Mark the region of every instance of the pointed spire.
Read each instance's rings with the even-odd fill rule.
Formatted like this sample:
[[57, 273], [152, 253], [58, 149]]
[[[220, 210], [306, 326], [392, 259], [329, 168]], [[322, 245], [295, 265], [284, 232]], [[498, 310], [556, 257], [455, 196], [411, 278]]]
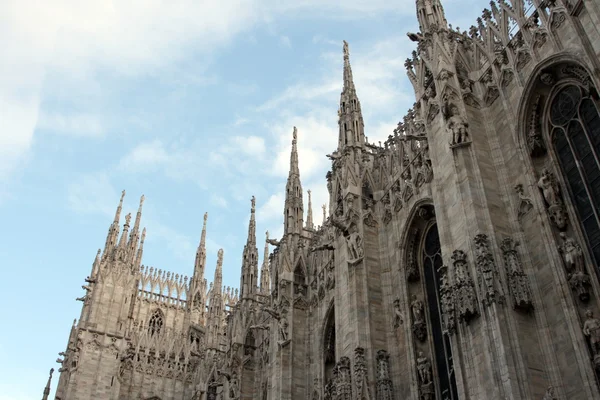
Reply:
[[429, 31], [433, 28], [437, 31], [438, 29], [447, 27], [448, 26], [443, 7], [440, 0], [419, 0], [416, 2], [417, 12], [417, 17], [421, 32], [424, 33]]
[[196, 257], [194, 271], [194, 278], [197, 282], [201, 282], [202, 279], [204, 279], [204, 271], [206, 263], [206, 240], [207, 224], [208, 214], [206, 211], [203, 217], [203, 225], [200, 242], [196, 253]]
[[325, 225], [327, 219], [326, 210], [327, 207], [326, 204], [323, 204], [322, 206], [323, 216], [323, 220], [322, 225]]
[[300, 175], [299, 170], [298, 153], [297, 148], [297, 129], [294, 125], [293, 129], [292, 148], [290, 158], [290, 167], [289, 176], [295, 175], [299, 176]]
[[311, 191], [310, 188], [307, 192], [308, 196], [308, 203], [307, 218], [306, 227], [309, 229], [314, 229], [312, 207]]
[[339, 137], [338, 150], [342, 149], [346, 146], [363, 146], [365, 140], [364, 133], [364, 124], [361, 109], [360, 102], [357, 96], [349, 58], [348, 42], [343, 41], [343, 57], [344, 61], [343, 72], [343, 89], [340, 99], [340, 107], [338, 111]]
[[139, 207], [137, 213], [132, 234], [136, 234], [138, 233], [141, 219], [143, 203], [144, 203], [145, 197], [143, 194], [140, 199]]
[[270, 280], [269, 257], [269, 233], [270, 232], [266, 231], [266, 238], [264, 250], [263, 262], [261, 270], [260, 283], [260, 292], [264, 295], [268, 295], [270, 292]]
[[248, 230], [247, 244], [249, 245], [251, 244], [256, 245], [256, 222], [255, 218], [256, 204], [256, 200], [254, 196], [252, 196], [251, 201], [251, 213]]
[[131, 217], [131, 213], [128, 213], [125, 217], [125, 222], [123, 232], [120, 239], [119, 244], [120, 249], [124, 249], [126, 245], [126, 240], [130, 225]]
[[140, 267], [143, 255], [143, 248], [146, 235], [146, 228], [143, 228], [139, 248], [138, 248], [136, 257], [135, 261], [135, 265], [138, 269]]
[[348, 43], [343, 39], [343, 53], [344, 67], [343, 71], [344, 85], [344, 90], [354, 90], [355, 88], [349, 56], [349, 50]]
[[284, 216], [284, 235], [293, 233], [300, 234], [303, 228], [303, 209], [302, 188], [300, 180], [297, 145], [297, 128], [293, 127], [292, 148], [290, 158], [290, 169], [286, 187], [286, 194]]
[[50, 393], [51, 383], [52, 377], [54, 370], [52, 367], [50, 370], [49, 376], [46, 387], [45, 388], [43, 394], [42, 400], [48, 400], [49, 395]]
[[123, 190], [120, 199], [119, 204], [116, 211], [114, 219], [109, 228], [109, 231], [106, 239], [104, 253], [106, 255], [113, 249], [116, 243], [118, 237], [119, 231], [119, 227], [120, 217], [122, 210], [123, 202], [125, 195], [125, 190]]
[[214, 282], [213, 280], [214, 285], [213, 288], [215, 292], [218, 292], [218, 294], [221, 294], [222, 286], [222, 272], [223, 258], [224, 252], [222, 248], [218, 250], [218, 252], [217, 265], [215, 271], [214, 278]]

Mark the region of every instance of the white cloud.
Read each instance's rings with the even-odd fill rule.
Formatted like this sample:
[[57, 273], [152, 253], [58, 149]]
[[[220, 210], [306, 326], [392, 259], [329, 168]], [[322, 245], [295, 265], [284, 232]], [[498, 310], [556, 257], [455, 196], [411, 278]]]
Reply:
[[109, 216], [113, 216], [118, 203], [119, 195], [113, 186], [107, 173], [97, 173], [81, 176], [67, 186], [67, 198], [70, 208], [74, 211], [80, 213], [100, 213]]
[[228, 207], [228, 203], [226, 199], [224, 197], [214, 193], [211, 196], [211, 202], [216, 205], [223, 208], [227, 208]]
[[104, 130], [101, 121], [97, 116], [89, 114], [76, 114], [66, 115], [54, 113], [41, 112], [39, 116], [37, 127], [54, 133], [70, 135], [76, 137], [100, 137], [104, 135]]
[[292, 46], [290, 38], [288, 36], [282, 35], [284, 36], [280, 36], [280, 43], [285, 47], [291, 48]]
[[130, 171], [136, 171], [150, 169], [154, 169], [169, 161], [173, 154], [168, 154], [163, 144], [159, 139], [152, 140], [154, 141], [142, 143], [135, 147], [130, 153], [123, 157], [120, 163], [120, 168]]

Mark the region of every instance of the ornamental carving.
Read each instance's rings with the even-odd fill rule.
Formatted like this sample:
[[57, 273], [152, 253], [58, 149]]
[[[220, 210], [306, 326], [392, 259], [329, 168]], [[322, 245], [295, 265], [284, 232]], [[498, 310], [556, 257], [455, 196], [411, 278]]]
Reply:
[[344, 356], [340, 358], [334, 370], [334, 378], [336, 385], [336, 389], [337, 395], [336, 400], [352, 400], [352, 386], [351, 382], [350, 359]]
[[483, 306], [488, 306], [496, 302], [500, 303], [504, 303], [504, 297], [499, 280], [499, 276], [493, 256], [489, 248], [489, 240], [486, 234], [479, 234], [474, 237], [475, 247], [476, 263], [478, 271], [479, 285], [482, 294], [484, 295], [482, 300]]
[[406, 274], [408, 282], [414, 282], [418, 281], [420, 277], [415, 258], [416, 250], [416, 240], [419, 235], [419, 230], [415, 228], [411, 233], [408, 243], [407, 250], [407, 259]]
[[355, 349], [354, 366], [354, 380], [356, 388], [356, 400], [370, 400], [370, 396], [368, 392], [367, 371], [367, 366], [364, 354], [364, 348], [359, 347]]
[[379, 350], [376, 355], [377, 367], [377, 393], [376, 400], [393, 400], [393, 391], [392, 384], [389, 373], [389, 353], [384, 350]]
[[424, 305], [422, 300], [418, 299], [416, 295], [413, 295], [411, 303], [412, 325], [412, 330], [415, 335], [419, 341], [423, 342], [426, 338], [427, 333], [425, 321], [424, 309]]
[[528, 279], [523, 270], [522, 264], [517, 251], [517, 247], [519, 246], [519, 242], [507, 237], [502, 242], [500, 247], [503, 253], [508, 281], [509, 290], [513, 303], [513, 308], [527, 310], [533, 309], [533, 303], [532, 294]]
[[453, 276], [453, 295], [455, 298], [455, 310], [459, 320], [468, 324], [470, 320], [479, 315], [477, 300], [474, 284], [469, 272], [465, 252], [461, 250], [455, 250], [452, 255], [453, 265], [452, 278]]
[[449, 280], [448, 271], [448, 267], [444, 265], [439, 269], [440, 283], [440, 289], [441, 305], [444, 329], [447, 334], [451, 335], [456, 331], [455, 310], [455, 294], [452, 285]]
[[542, 135], [540, 125], [540, 105], [541, 95], [538, 95], [535, 100], [533, 105], [529, 119], [527, 135], [527, 145], [529, 149], [530, 155], [533, 157], [538, 157], [546, 154], [546, 147]]
[[559, 247], [559, 251], [562, 255], [567, 274], [567, 278], [571, 287], [577, 294], [580, 300], [584, 302], [588, 301], [590, 297], [589, 287], [591, 286], [591, 282], [586, 270], [585, 262], [582, 249], [578, 242], [574, 239], [567, 236], [565, 232], [561, 232], [560, 235], [563, 241], [562, 245]]

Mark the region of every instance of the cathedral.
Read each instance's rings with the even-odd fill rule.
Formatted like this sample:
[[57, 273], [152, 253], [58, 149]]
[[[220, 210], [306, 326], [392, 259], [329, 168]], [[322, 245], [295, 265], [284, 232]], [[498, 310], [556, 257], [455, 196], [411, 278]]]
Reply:
[[[370, 143], [365, 135], [361, 105], [353, 79], [348, 44], [343, 42], [343, 85], [338, 112], [339, 138], [326, 179], [330, 204], [323, 208], [323, 223], [315, 224], [310, 195], [304, 204], [296, 141], [302, 140], [301, 130], [293, 128], [289, 175], [285, 189], [282, 238], [256, 237], [255, 198], [251, 198], [250, 219], [238, 290], [222, 286], [223, 253], [220, 249], [212, 284], [205, 279], [208, 218], [206, 214], [191, 278], [141, 265], [146, 231], [141, 229], [143, 196], [135, 218], [127, 214], [121, 227], [122, 199], [83, 287], [81, 316], [73, 324], [65, 350], [59, 354], [59, 378], [54, 400], [407, 400], [569, 400], [600, 399], [600, 3], [596, 0], [493, 0], [467, 32], [448, 25], [441, 0], [416, 0], [420, 32], [407, 34], [416, 47], [405, 63], [416, 101], [384, 143]], [[51, 398], [48, 382], [43, 400]]]

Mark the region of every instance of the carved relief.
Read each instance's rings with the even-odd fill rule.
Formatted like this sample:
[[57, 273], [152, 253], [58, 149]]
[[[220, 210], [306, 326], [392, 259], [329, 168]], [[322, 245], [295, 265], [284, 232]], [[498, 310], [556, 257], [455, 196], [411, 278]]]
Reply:
[[377, 400], [393, 400], [393, 392], [392, 383], [389, 374], [389, 355], [387, 351], [383, 350], [379, 350], [376, 355], [377, 367]]
[[411, 233], [408, 243], [407, 248], [407, 257], [406, 274], [408, 282], [415, 282], [419, 280], [419, 273], [416, 262], [415, 258], [416, 246], [416, 240], [419, 236], [419, 229], [414, 229]]
[[589, 287], [591, 286], [591, 282], [586, 270], [585, 263], [581, 246], [573, 238], [569, 237], [562, 231], [560, 235], [564, 243], [559, 248], [559, 252], [562, 254], [567, 274], [567, 278], [571, 287], [577, 294], [580, 300], [584, 302], [588, 301], [590, 297]]
[[465, 253], [461, 250], [455, 250], [452, 255], [453, 265], [453, 296], [455, 296], [455, 311], [457, 312], [459, 320], [468, 324], [468, 322], [479, 314], [477, 303], [477, 298], [472, 279], [469, 272]]
[[419, 341], [423, 342], [426, 338], [427, 332], [425, 323], [424, 308], [424, 303], [413, 294], [411, 303], [412, 327], [413, 332]]
[[389, 224], [389, 222], [391, 222], [393, 216], [389, 193], [388, 193], [382, 198], [383, 212], [383, 221], [385, 225]]
[[484, 295], [482, 302], [485, 307], [497, 302], [500, 303], [504, 303], [504, 297], [499, 280], [499, 276], [493, 256], [489, 248], [489, 240], [486, 234], [479, 234], [474, 237], [475, 245], [476, 265], [477, 265], [480, 290]]
[[350, 359], [344, 356], [340, 358], [334, 370], [334, 377], [336, 384], [336, 389], [337, 395], [336, 400], [352, 400], [352, 386], [351, 382]]
[[518, 184], [515, 186], [515, 190], [518, 195], [519, 199], [519, 203], [517, 209], [517, 215], [519, 219], [520, 219], [528, 213], [533, 209], [533, 205], [532, 200], [525, 196], [523, 186], [522, 184]]
[[364, 349], [359, 347], [355, 349], [354, 366], [354, 380], [356, 388], [356, 400], [371, 400], [368, 392], [367, 371], [367, 366], [364, 354]]
[[419, 351], [417, 359], [417, 368], [419, 380], [419, 386], [420, 396], [421, 400], [433, 400], [435, 391], [432, 378], [432, 368], [431, 363], [428, 357], [426, 357], [422, 351]]
[[455, 297], [453, 288], [448, 276], [448, 266], [443, 265], [439, 270], [441, 284], [440, 285], [440, 292], [443, 321], [445, 331], [450, 335], [454, 333], [456, 328], [455, 315]]
[[543, 196], [548, 206], [548, 211], [551, 219], [558, 229], [563, 230], [567, 228], [567, 215], [560, 193], [559, 187], [552, 173], [548, 169], [544, 169], [538, 182], [538, 186], [542, 191]]
[[533, 308], [533, 304], [532, 295], [528, 279], [523, 269], [517, 250], [519, 243], [511, 238], [505, 238], [500, 245], [503, 253], [508, 281], [509, 291], [513, 301], [514, 308], [529, 310]]
[[538, 95], [534, 102], [529, 120], [527, 135], [527, 145], [529, 149], [531, 157], [538, 157], [543, 155], [546, 153], [546, 149], [544, 141], [541, 133], [539, 112], [540, 114], [540, 105], [541, 95]]
[[312, 397], [311, 395], [311, 400], [321, 400], [321, 392], [319, 383], [319, 379], [315, 377], [314, 379]]

